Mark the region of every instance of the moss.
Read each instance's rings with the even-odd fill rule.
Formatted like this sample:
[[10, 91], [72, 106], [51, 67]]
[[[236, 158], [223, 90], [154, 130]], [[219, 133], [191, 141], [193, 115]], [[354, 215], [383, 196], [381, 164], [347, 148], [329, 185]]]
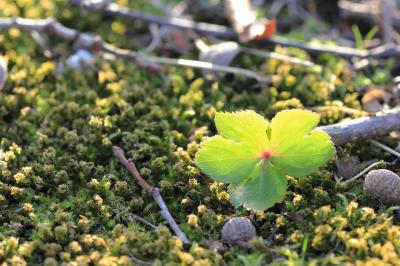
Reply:
[[[359, 87], [369, 83], [363, 75], [353, 73], [341, 58], [325, 55], [314, 58], [323, 68], [308, 68], [272, 59], [266, 61], [246, 55], [238, 58], [235, 64], [252, 69], [261, 64], [259, 73], [276, 75], [271, 86], [261, 86], [253, 81], [229, 75], [218, 80], [205, 80], [196, 70], [167, 67], [164, 77], [148, 73], [122, 60], [104, 61], [99, 59], [94, 69], [57, 71], [57, 64], [65, 61], [65, 54], [51, 62], [43, 56], [41, 49], [28, 35], [17, 30], [10, 30], [0, 34], [0, 50], [8, 60], [10, 76], [0, 98], [0, 260], [12, 265], [133, 265], [130, 255], [157, 265], [249, 265], [272, 263], [274, 258], [281, 265], [294, 265], [303, 263], [333, 265], [347, 262], [360, 265], [398, 264], [399, 239], [398, 213], [363, 196], [361, 182], [356, 182], [348, 188], [337, 187], [334, 178], [334, 162], [312, 175], [299, 178], [288, 177], [288, 190], [285, 201], [264, 212], [252, 212], [241, 208], [236, 209], [230, 204], [226, 186], [203, 175], [193, 162], [201, 140], [214, 134], [213, 115], [220, 110], [253, 109], [269, 118], [279, 111], [288, 108], [321, 107], [321, 123], [327, 124], [358, 116], [344, 112], [343, 107], [361, 110]], [[134, 49], [140, 47], [135, 38], [126, 38], [134, 32], [143, 32], [148, 27], [140, 22], [127, 28], [128, 22], [95, 12], [81, 20], [82, 13], [65, 0], [38, 0], [16, 1], [0, 1], [0, 13], [5, 16], [18, 15], [36, 18], [52, 15], [67, 25], [85, 31], [95, 31], [119, 46]], [[136, 163], [141, 173], [150, 184], [158, 186], [171, 212], [194, 245], [188, 249], [165, 227], [157, 205], [135, 182], [111, 154], [112, 145], [120, 145]], [[218, 243], [220, 230], [225, 220], [240, 215], [249, 216], [257, 225], [259, 236], [250, 242], [247, 250], [232, 245], [216, 249], [207, 243]], [[358, 155], [363, 162], [374, 158], [390, 159], [389, 155], [366, 143], [346, 145], [340, 152]], [[308, 59], [309, 55], [296, 49], [277, 48], [277, 51]], [[386, 84], [389, 72], [376, 70], [372, 80]], [[71, 51], [72, 47], [61, 40], [54, 40], [54, 50]], [[131, 213], [159, 226], [155, 231], [140, 223]], [[144, 1], [119, 1], [125, 5], [150, 8]]]

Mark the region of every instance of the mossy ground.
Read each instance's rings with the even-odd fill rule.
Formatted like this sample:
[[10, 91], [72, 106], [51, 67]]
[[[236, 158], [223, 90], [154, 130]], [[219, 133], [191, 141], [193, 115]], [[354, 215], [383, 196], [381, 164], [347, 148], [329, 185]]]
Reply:
[[[0, 261], [5, 265], [131, 265], [137, 263], [129, 258], [129, 254], [157, 265], [263, 265], [269, 263], [276, 265], [338, 265], [347, 263], [359, 265], [400, 265], [400, 229], [397, 209], [368, 200], [363, 193], [361, 180], [345, 188], [337, 186], [334, 177], [335, 165], [333, 161], [318, 172], [302, 178], [288, 178], [289, 186], [285, 201], [264, 212], [253, 212], [232, 207], [224, 184], [218, 183], [203, 175], [192, 162], [202, 137], [214, 134], [213, 116], [216, 111], [252, 109], [269, 118], [283, 108], [328, 106], [322, 113], [322, 123], [329, 124], [348, 117], [339, 106], [361, 109], [359, 88], [368, 83], [388, 83], [390, 75], [385, 67], [371, 69], [367, 74], [353, 72], [342, 58], [326, 54], [313, 58], [323, 69], [312, 69], [272, 60], [265, 60], [245, 55], [236, 60], [236, 65], [279, 76], [271, 86], [264, 87], [248, 79], [230, 76], [216, 80], [205, 80], [197, 70], [168, 67], [163, 75], [148, 73], [123, 60], [105, 61], [99, 57], [94, 69], [57, 71], [57, 62], [62, 63], [72, 47], [61, 40], [51, 39], [55, 49], [61, 56], [50, 61], [44, 57], [41, 49], [27, 33], [13, 29], [0, 34], [0, 51], [7, 58], [10, 75], [0, 97]], [[147, 31], [144, 24], [125, 21], [95, 13], [83, 13], [63, 0], [1, 0], [0, 15], [43, 18], [51, 15], [67, 26], [100, 34], [108, 41], [123, 47], [134, 49], [141, 48], [132, 34]], [[194, 244], [190, 249], [185, 249], [179, 240], [169, 232], [156, 204], [132, 179], [126, 170], [112, 155], [111, 145], [120, 145], [136, 163], [142, 175], [153, 185], [158, 186], [171, 212]], [[220, 243], [219, 232], [224, 222], [232, 216], [251, 217], [257, 226], [259, 238], [252, 240], [248, 249], [236, 246], [225, 246]], [[376, 158], [391, 161], [390, 156], [366, 142], [342, 147], [337, 153], [357, 155], [364, 161]], [[145, 1], [117, 1], [122, 4], [155, 12]], [[159, 226], [156, 231], [138, 222], [135, 214]], [[307, 54], [295, 49], [279, 50], [309, 59]]]

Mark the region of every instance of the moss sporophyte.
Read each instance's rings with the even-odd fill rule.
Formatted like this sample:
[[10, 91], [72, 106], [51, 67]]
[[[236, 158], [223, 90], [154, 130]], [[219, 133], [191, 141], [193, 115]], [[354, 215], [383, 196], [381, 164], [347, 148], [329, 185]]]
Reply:
[[242, 205], [247, 208], [255, 210], [265, 210], [284, 199], [287, 186], [286, 175], [298, 177], [312, 173], [325, 164], [336, 152], [328, 134], [321, 131], [312, 131], [317, 125], [319, 121], [319, 115], [313, 112], [297, 109], [280, 111], [270, 122], [255, 112], [249, 110], [232, 113], [222, 112], [217, 113], [215, 117], [216, 128], [220, 134], [206, 139], [201, 144], [201, 148], [196, 155], [195, 160], [196, 165], [206, 174], [218, 181], [230, 184], [228, 190], [232, 204], [238, 206]]

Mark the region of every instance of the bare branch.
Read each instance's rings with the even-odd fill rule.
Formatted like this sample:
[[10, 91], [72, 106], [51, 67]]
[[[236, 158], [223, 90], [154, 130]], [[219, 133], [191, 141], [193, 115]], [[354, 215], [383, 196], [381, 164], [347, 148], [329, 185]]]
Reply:
[[186, 236], [181, 230], [170, 213], [160, 193], [158, 188], [150, 186], [147, 182], [139, 173], [133, 161], [126, 159], [124, 152], [120, 147], [114, 146], [112, 149], [114, 156], [125, 166], [141, 187], [147, 191], [153, 198], [161, 209], [161, 213], [162, 215], [169, 225], [171, 229], [180, 240], [186, 245], [190, 245], [190, 243]]

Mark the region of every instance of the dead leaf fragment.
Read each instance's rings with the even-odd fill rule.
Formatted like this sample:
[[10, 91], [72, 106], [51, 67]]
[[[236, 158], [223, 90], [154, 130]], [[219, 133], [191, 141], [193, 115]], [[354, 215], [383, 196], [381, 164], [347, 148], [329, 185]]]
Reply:
[[350, 156], [346, 154], [343, 157], [338, 160], [336, 164], [339, 177], [340, 177], [346, 180], [358, 174], [360, 170], [360, 162], [358, 157], [356, 156]]
[[257, 21], [256, 14], [253, 8], [250, 0], [225, 0], [224, 2], [227, 15], [232, 26], [234, 30], [238, 35], [241, 41], [247, 41], [257, 39], [264, 39], [273, 36], [276, 30], [276, 20], [271, 20]]
[[[235, 42], [224, 42], [209, 46], [208, 46], [207, 50], [201, 51], [199, 59], [203, 61], [219, 65], [227, 66], [231, 65], [232, 62], [239, 53], [240, 53], [241, 49], [239, 45]], [[203, 75], [215, 75], [216, 73], [210, 70], [202, 70]]]
[[374, 113], [381, 111], [384, 109], [384, 104], [387, 100], [387, 96], [384, 90], [380, 88], [374, 88], [365, 93], [366, 94], [362, 97], [362, 101], [363, 109], [367, 111], [367, 112]]

